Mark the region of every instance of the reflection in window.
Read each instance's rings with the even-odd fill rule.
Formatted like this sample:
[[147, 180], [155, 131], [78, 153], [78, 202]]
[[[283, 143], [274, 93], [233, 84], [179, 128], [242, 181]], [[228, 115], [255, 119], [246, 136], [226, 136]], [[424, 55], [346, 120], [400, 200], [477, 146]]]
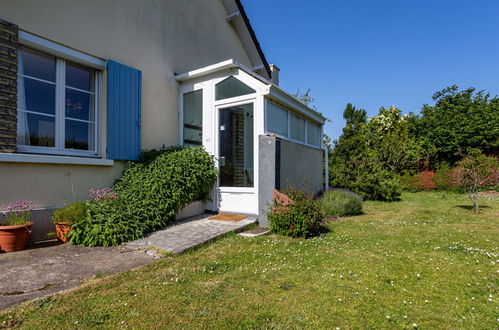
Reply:
[[215, 88], [216, 100], [220, 100], [249, 94], [255, 93], [256, 91], [239, 80], [234, 77], [230, 77], [217, 84]]
[[183, 95], [183, 123], [184, 127], [183, 132], [183, 139], [184, 145], [191, 146], [198, 146], [202, 145], [202, 109], [203, 111], [202, 102], [203, 94], [202, 90], [198, 90], [193, 92], [187, 93]]
[[321, 142], [321, 133], [320, 126], [313, 123], [307, 121], [307, 143], [316, 146], [320, 146]]
[[[96, 74], [95, 70], [45, 54], [22, 46], [19, 51], [18, 68], [18, 146], [48, 147], [59, 150], [75, 150], [96, 151]], [[56, 99], [56, 91], [59, 87], [63, 91]], [[64, 80], [66, 86], [61, 86]], [[65, 79], [59, 78], [62, 74]]]
[[249, 104], [220, 109], [219, 118], [219, 157], [220, 179], [220, 186], [227, 187], [254, 187], [254, 158], [253, 154], [254, 150], [253, 136], [254, 132], [253, 123], [253, 103]]
[[302, 118], [294, 114], [290, 113], [291, 118], [290, 122], [291, 130], [290, 138], [293, 139], [300, 141], [305, 142], [305, 119]]
[[271, 102], [267, 102], [267, 130], [270, 132], [287, 137], [288, 135], [288, 112], [284, 109], [277, 105]]
[[19, 52], [18, 73], [18, 144], [36, 146], [51, 147], [55, 147], [55, 111], [56, 69], [56, 58], [22, 47]]
[[65, 99], [65, 148], [69, 149], [88, 150], [95, 150], [95, 83], [94, 79], [95, 75], [93, 70], [74, 63], [66, 62], [66, 76]]

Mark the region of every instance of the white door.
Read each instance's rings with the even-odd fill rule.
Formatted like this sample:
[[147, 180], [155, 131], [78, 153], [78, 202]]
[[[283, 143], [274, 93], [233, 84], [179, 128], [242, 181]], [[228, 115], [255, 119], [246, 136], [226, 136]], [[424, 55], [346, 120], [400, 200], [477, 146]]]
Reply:
[[216, 145], [219, 174], [218, 185], [218, 202], [220, 212], [231, 212], [257, 214], [257, 182], [256, 178], [257, 173], [256, 162], [255, 128], [254, 111], [255, 105], [254, 101], [245, 101], [216, 107], [217, 118], [217, 140]]

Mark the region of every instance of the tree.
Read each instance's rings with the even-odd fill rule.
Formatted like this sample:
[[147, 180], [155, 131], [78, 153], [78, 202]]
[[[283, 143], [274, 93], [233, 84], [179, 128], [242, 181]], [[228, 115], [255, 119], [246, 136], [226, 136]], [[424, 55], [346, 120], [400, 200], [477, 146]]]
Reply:
[[476, 213], [479, 213], [479, 190], [489, 177], [489, 176], [498, 171], [498, 166], [499, 164], [497, 159], [491, 157], [487, 157], [481, 153], [479, 149], [470, 149], [467, 156], [457, 163], [462, 170], [461, 185], [467, 189], [469, 196], [473, 203], [473, 207]]
[[436, 102], [434, 106], [424, 105], [414, 133], [424, 140], [426, 145], [435, 150], [433, 161], [433, 167], [442, 162], [447, 162], [452, 165], [461, 159], [463, 153], [470, 148], [476, 148], [489, 155], [499, 155], [499, 97], [490, 98], [490, 94], [470, 88], [460, 91], [457, 85], [453, 85], [434, 94], [432, 99]]

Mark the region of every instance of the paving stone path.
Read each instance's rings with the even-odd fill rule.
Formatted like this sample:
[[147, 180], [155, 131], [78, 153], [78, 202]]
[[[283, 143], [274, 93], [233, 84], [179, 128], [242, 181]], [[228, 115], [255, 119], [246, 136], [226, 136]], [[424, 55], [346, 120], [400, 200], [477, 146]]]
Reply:
[[237, 222], [226, 222], [207, 219], [211, 216], [205, 214], [176, 222], [172, 225], [163, 230], [155, 232], [145, 238], [126, 243], [126, 246], [132, 248], [156, 249], [172, 253], [180, 253], [188, 249], [202, 244], [230, 232], [239, 232], [257, 221], [256, 216], [249, 216], [245, 219]]
[[145, 238], [116, 247], [99, 247], [93, 248], [53, 243], [32, 245], [29, 249], [17, 252], [0, 254], [0, 310], [12, 307], [22, 302], [39, 298], [76, 287], [88, 280], [100, 276], [110, 275], [146, 265], [162, 257], [156, 250], [161, 250], [174, 253], [179, 253], [232, 231], [240, 231], [256, 221], [256, 217], [249, 217], [241, 221], [233, 223], [209, 220], [209, 215], [201, 215], [176, 222], [172, 225]]

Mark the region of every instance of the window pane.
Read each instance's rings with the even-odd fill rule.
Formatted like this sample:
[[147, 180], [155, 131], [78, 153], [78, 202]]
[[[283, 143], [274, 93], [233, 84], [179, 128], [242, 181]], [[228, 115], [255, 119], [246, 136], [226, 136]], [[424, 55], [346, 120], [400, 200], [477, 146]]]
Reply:
[[220, 178], [220, 185], [226, 187], [254, 187], [254, 182], [253, 131], [253, 103], [244, 105], [221, 109], [219, 115], [219, 156]]
[[256, 91], [239, 80], [234, 77], [230, 77], [216, 85], [216, 100], [218, 100], [250, 94], [255, 93]]
[[94, 78], [93, 80], [94, 72], [92, 69], [70, 62], [66, 62], [66, 86], [68, 86], [92, 92], [94, 91]]
[[187, 93], [183, 95], [183, 104], [184, 110], [183, 114], [184, 128], [183, 135], [184, 141], [184, 145], [202, 145], [202, 112], [203, 108], [202, 104], [203, 94], [202, 90], [198, 90], [193, 92]]
[[50, 147], [54, 147], [55, 143], [55, 117], [34, 114], [23, 111], [18, 111], [18, 144], [23, 145]]
[[317, 125], [307, 121], [307, 143], [316, 146], [320, 146], [320, 127]]
[[48, 55], [23, 47], [19, 51], [19, 73], [37, 78], [55, 82], [55, 57]]
[[78, 121], [67, 119], [65, 129], [65, 149], [91, 150], [95, 150], [95, 125], [91, 123]]
[[71, 118], [91, 121], [95, 121], [95, 115], [94, 96], [95, 95], [67, 88], [66, 89], [66, 93], [65, 116]]
[[55, 113], [55, 85], [27, 78], [19, 77], [18, 84], [18, 107], [22, 110], [26, 110], [54, 115]]
[[287, 110], [284, 109], [271, 102], [267, 102], [267, 126], [268, 124], [267, 131], [275, 133], [284, 136], [288, 137], [288, 117], [287, 119], [288, 114]]
[[305, 142], [305, 120], [297, 115], [293, 114], [290, 113], [291, 119], [291, 138], [300, 141]]

